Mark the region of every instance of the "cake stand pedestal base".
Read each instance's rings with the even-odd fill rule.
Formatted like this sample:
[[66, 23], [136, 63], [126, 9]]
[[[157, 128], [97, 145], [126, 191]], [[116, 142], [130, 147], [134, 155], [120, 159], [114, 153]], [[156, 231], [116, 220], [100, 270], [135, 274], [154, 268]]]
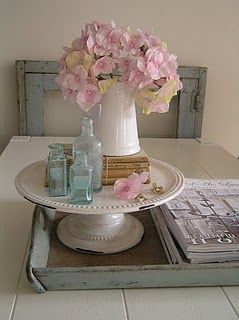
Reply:
[[136, 245], [141, 241], [144, 231], [143, 224], [134, 217], [128, 214], [122, 214], [90, 214], [89, 215], [83, 214], [71, 214], [61, 220], [57, 228], [57, 234], [60, 241], [66, 246], [74, 250], [87, 253], [98, 254], [110, 254], [120, 252], [128, 249]]

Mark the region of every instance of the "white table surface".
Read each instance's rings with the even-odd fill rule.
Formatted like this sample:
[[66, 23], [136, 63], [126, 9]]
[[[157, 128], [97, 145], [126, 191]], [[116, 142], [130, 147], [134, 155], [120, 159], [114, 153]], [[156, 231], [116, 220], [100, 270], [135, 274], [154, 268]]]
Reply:
[[[85, 291], [47, 292], [43, 294], [37, 294], [28, 282], [25, 275], [25, 262], [31, 224], [33, 205], [19, 196], [14, 188], [14, 179], [19, 170], [33, 162], [45, 158], [48, 152], [48, 144], [55, 142], [73, 142], [71, 138], [35, 137], [13, 137], [0, 158], [0, 285], [0, 320], [11, 319], [27, 319], [88, 320], [145, 320], [150, 319], [185, 320], [214, 319], [221, 320], [239, 319], [239, 286], [231, 287], [174, 288], [140, 289], [91, 290]], [[211, 178], [239, 178], [239, 161], [220, 147], [212, 144], [201, 144], [195, 140], [169, 139], [157, 139], [143, 138], [140, 145], [150, 156], [169, 163], [179, 168], [186, 177]]]

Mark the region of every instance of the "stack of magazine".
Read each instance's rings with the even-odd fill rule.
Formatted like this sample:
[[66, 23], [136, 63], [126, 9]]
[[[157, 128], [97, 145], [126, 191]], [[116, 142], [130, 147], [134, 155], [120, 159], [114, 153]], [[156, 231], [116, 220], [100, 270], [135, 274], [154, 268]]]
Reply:
[[153, 219], [168, 258], [171, 263], [205, 263], [214, 262], [239, 261], [239, 180], [232, 179], [215, 180], [193, 179], [186, 179], [186, 186], [183, 192], [176, 198], [168, 202], [160, 207], [151, 209]]

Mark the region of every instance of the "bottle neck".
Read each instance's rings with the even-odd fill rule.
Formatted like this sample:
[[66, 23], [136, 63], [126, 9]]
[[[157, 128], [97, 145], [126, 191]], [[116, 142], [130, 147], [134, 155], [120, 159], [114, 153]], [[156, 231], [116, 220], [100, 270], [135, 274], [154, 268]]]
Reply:
[[84, 126], [83, 124], [82, 128], [82, 132], [81, 135], [87, 136], [91, 136], [95, 135], [93, 133], [93, 126]]
[[64, 158], [64, 146], [61, 144], [52, 144], [50, 145], [49, 146], [49, 158], [51, 159]]
[[81, 135], [87, 136], [91, 136], [95, 135], [93, 133], [93, 123], [92, 119], [88, 118], [84, 118], [82, 121], [82, 131]]

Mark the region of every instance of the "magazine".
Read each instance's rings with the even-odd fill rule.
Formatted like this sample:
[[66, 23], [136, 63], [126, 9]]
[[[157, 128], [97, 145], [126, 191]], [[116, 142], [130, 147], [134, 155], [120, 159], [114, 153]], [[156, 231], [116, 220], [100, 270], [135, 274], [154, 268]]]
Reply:
[[[233, 179], [212, 180], [196, 179], [186, 179], [186, 186], [183, 192], [176, 198], [161, 206], [162, 217], [169, 230], [181, 248], [188, 260], [192, 263], [219, 262], [239, 260], [239, 180]], [[167, 246], [171, 246], [166, 237]]]
[[170, 265], [171, 264], [183, 264], [185, 259], [186, 259], [181, 250], [177, 247], [175, 242], [164, 220], [162, 211], [161, 211], [159, 207], [155, 207], [151, 209], [150, 209], [153, 220], [161, 241], [163, 247], [167, 258]]

